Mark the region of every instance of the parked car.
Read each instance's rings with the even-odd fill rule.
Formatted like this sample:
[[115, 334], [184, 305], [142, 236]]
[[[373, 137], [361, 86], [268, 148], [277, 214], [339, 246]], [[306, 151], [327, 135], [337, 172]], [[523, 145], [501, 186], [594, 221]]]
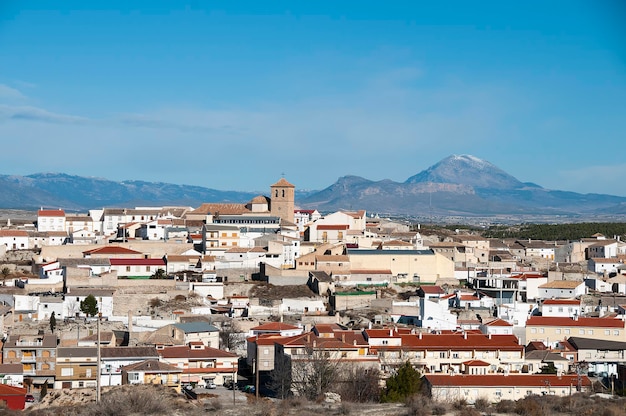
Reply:
[[35, 402], [35, 399], [33, 395], [29, 394], [28, 393], [25, 397], [25, 401], [29, 403]]
[[212, 380], [210, 380], [206, 382], [206, 388], [209, 389], [216, 389], [217, 387], [214, 381]]
[[238, 385], [231, 380], [227, 380], [224, 384], [224, 385], [227, 389], [231, 390], [236, 389], [234, 390], [238, 389]]
[[242, 391], [245, 393], [255, 394], [255, 386], [253, 385], [247, 385], [243, 387]]

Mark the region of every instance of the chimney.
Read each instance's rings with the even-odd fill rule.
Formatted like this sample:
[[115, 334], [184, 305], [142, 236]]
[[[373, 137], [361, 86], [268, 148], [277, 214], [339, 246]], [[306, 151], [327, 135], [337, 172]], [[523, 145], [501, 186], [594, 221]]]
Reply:
[[466, 339], [467, 339], [467, 332], [464, 331], [463, 334], [463, 338]]
[[490, 339], [492, 339], [492, 335], [490, 332], [488, 335], [488, 339], [492, 340]]
[[389, 335], [390, 337], [393, 336], [393, 329], [390, 328], [389, 331]]
[[130, 309], [128, 312], [128, 328], [129, 336], [130, 338], [130, 333], [131, 335], [133, 330], [132, 323], [132, 312]]
[[421, 341], [422, 338], [422, 333], [420, 330], [418, 337]]

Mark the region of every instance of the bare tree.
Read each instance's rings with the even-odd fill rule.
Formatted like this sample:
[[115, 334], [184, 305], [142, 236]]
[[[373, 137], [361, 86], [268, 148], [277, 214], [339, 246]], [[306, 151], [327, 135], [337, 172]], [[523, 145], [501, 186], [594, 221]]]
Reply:
[[245, 333], [242, 332], [239, 324], [235, 320], [231, 319], [231, 320], [223, 322], [220, 329], [219, 334], [220, 349], [232, 352], [241, 352], [245, 346]]
[[292, 381], [292, 364], [289, 356], [283, 354], [277, 355], [274, 364], [274, 369], [270, 372], [270, 376], [267, 385], [269, 389], [276, 393], [277, 397], [281, 399], [285, 399], [291, 395]]
[[306, 353], [298, 356], [292, 356], [292, 386], [299, 395], [305, 397], [310, 400], [314, 400], [335, 387], [340, 375], [343, 363], [340, 351], [329, 350], [322, 348], [317, 348], [313, 346], [306, 349]]
[[354, 363], [347, 363], [343, 366], [341, 374], [341, 381], [338, 392], [341, 396], [342, 400], [361, 403], [368, 402], [378, 402], [380, 397], [380, 384], [381, 374], [378, 368], [352, 362]]

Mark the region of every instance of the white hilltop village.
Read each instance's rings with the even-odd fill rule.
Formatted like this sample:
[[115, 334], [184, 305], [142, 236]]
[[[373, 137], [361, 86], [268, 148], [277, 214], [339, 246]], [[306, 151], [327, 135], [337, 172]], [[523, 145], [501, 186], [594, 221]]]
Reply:
[[626, 242], [598, 234], [575, 241], [493, 239], [460, 230], [438, 234], [407, 223], [370, 215], [364, 210], [323, 213], [296, 207], [295, 186], [283, 178], [269, 187], [269, 195], [259, 195], [247, 203], [205, 203], [196, 208], [175, 206], [106, 208], [73, 215], [61, 209], [40, 209], [35, 221], [0, 221], [0, 329], [3, 333], [0, 398], [10, 409], [23, 409], [35, 403], [45, 390], [101, 389], [113, 386], [155, 384], [167, 386], [181, 394], [191, 388], [216, 389], [239, 386], [254, 394], [277, 397], [284, 388], [296, 395], [304, 395], [308, 373], [318, 359], [373, 371], [381, 388], [407, 362], [420, 373], [425, 393], [435, 401], [519, 400], [530, 395], [568, 396], [580, 392], [623, 389], [626, 376]]

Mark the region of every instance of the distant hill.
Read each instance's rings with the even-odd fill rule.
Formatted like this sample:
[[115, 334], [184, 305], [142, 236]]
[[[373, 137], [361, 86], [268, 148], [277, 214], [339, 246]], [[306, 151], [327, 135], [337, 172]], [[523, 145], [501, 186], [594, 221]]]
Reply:
[[[527, 216], [582, 216], [588, 218], [626, 214], [626, 197], [596, 194], [585, 194], [545, 189], [535, 184], [522, 182], [489, 162], [470, 155], [452, 155], [402, 182], [388, 180], [374, 181], [355, 176], [344, 176], [322, 191], [303, 191], [296, 189], [296, 205], [302, 208], [317, 209], [321, 212], [364, 209], [371, 213], [398, 216], [490, 216], [494, 215]], [[58, 173], [40, 173], [26, 176], [0, 175], [0, 209], [14, 209], [35, 210], [41, 207], [79, 211], [108, 207], [121, 207], [171, 205], [196, 207], [206, 202], [224, 202], [245, 203], [261, 193], [217, 190], [204, 187], [140, 181], [117, 182], [99, 178], [89, 178]]]
[[623, 214], [626, 203], [626, 197], [595, 194], [583, 194], [545, 189], [535, 184], [522, 182], [487, 161], [468, 155], [452, 155], [401, 183], [386, 180], [374, 182], [363, 178], [352, 176], [341, 177], [334, 185], [299, 201], [300, 205], [322, 211], [348, 210], [362, 208], [372, 212], [396, 215], [429, 216], [488, 216], [492, 215], [533, 216], [583, 216]]

